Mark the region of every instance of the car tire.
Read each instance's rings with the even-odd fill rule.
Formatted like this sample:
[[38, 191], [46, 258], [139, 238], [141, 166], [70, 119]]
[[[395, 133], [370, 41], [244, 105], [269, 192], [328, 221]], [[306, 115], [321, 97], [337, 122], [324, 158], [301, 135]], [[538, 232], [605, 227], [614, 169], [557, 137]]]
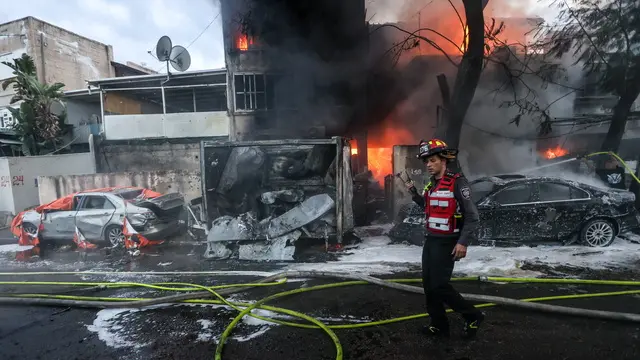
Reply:
[[617, 235], [617, 231], [613, 222], [609, 220], [599, 218], [591, 220], [585, 224], [581, 231], [580, 238], [583, 244], [592, 247], [606, 247], [612, 244]]
[[[112, 247], [120, 247], [124, 246], [124, 235], [122, 231], [122, 225], [110, 225], [104, 229], [104, 240], [106, 244]], [[117, 237], [120, 240], [116, 240]]]

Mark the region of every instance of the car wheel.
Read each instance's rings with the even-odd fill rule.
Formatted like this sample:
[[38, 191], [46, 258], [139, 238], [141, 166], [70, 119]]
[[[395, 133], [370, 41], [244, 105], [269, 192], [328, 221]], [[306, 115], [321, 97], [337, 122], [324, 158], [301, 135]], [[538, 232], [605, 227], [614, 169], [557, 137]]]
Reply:
[[124, 243], [124, 235], [122, 230], [122, 226], [118, 225], [111, 225], [106, 228], [104, 234], [106, 244], [107, 243], [114, 247], [122, 246]]
[[581, 234], [581, 240], [587, 245], [591, 247], [605, 247], [610, 245], [615, 240], [616, 234], [615, 228], [612, 222], [604, 219], [595, 219], [588, 222], [583, 228]]

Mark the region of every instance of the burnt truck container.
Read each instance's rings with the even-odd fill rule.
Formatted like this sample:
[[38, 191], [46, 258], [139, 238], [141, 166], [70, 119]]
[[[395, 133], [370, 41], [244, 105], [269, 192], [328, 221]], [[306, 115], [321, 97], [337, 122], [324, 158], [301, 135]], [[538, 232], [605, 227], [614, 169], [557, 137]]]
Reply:
[[303, 239], [321, 239], [342, 243], [344, 234], [353, 228], [353, 213], [352, 209], [353, 185], [350, 162], [350, 146], [343, 137], [336, 137], [329, 139], [297, 139], [227, 142], [201, 141], [201, 177], [203, 193], [203, 213], [208, 231], [207, 243], [228, 243], [252, 241], [265, 241], [270, 242], [285, 238], [288, 243]]

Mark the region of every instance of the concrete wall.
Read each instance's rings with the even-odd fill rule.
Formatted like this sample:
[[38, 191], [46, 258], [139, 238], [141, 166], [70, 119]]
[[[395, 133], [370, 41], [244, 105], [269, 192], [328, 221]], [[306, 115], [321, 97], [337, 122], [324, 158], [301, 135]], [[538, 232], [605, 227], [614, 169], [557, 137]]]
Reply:
[[29, 207], [39, 205], [38, 184], [37, 180], [38, 176], [67, 174], [71, 175], [88, 174], [95, 174], [96, 170], [94, 155], [93, 153], [79, 153], [73, 154], [40, 156], [18, 157], [6, 158], [9, 168], [9, 174], [12, 184], [13, 205], [11, 211], [15, 214]]
[[200, 171], [200, 146], [199, 142], [185, 144], [178, 144], [166, 143], [158, 144], [140, 143], [135, 145], [123, 144], [99, 144], [96, 149], [96, 156], [98, 172], [132, 172], [166, 170], [181, 170]]
[[[0, 34], [16, 34], [20, 36], [0, 36], [0, 54], [11, 52], [10, 59], [20, 57], [22, 53], [26, 53], [35, 59], [39, 81], [50, 84], [56, 82], [65, 83], [65, 90], [81, 89], [86, 87], [85, 80], [92, 79], [113, 77], [115, 73], [111, 63], [113, 59], [113, 51], [111, 46], [92, 40], [32, 17], [27, 17], [0, 26]], [[0, 76], [7, 70], [0, 70]]]
[[151, 189], [161, 193], [178, 192], [184, 195], [187, 201], [202, 196], [201, 191], [200, 171], [179, 171], [172, 171], [132, 172], [116, 173], [105, 173], [86, 175], [79, 175], [45, 176], [39, 177], [39, 195], [40, 203], [46, 203], [54, 200], [60, 197], [80, 191], [113, 186], [136, 186]]
[[0, 158], [0, 218], [5, 212], [13, 213], [14, 207], [14, 203], [12, 190], [12, 186], [9, 163], [8, 158]]
[[181, 138], [229, 136], [229, 117], [227, 113], [219, 111], [220, 112], [206, 112], [147, 115], [111, 115], [105, 116], [104, 123], [105, 140], [126, 140], [152, 138]]

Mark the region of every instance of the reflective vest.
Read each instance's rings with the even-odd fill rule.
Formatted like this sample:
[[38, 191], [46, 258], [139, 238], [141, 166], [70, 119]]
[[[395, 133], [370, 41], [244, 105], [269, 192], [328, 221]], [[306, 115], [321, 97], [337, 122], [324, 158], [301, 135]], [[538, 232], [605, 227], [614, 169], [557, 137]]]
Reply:
[[429, 232], [435, 234], [452, 234], [459, 233], [462, 223], [462, 214], [460, 214], [459, 204], [455, 198], [454, 193], [455, 180], [461, 176], [461, 174], [446, 173], [432, 190], [432, 183], [426, 184], [424, 193], [425, 205], [426, 227]]

